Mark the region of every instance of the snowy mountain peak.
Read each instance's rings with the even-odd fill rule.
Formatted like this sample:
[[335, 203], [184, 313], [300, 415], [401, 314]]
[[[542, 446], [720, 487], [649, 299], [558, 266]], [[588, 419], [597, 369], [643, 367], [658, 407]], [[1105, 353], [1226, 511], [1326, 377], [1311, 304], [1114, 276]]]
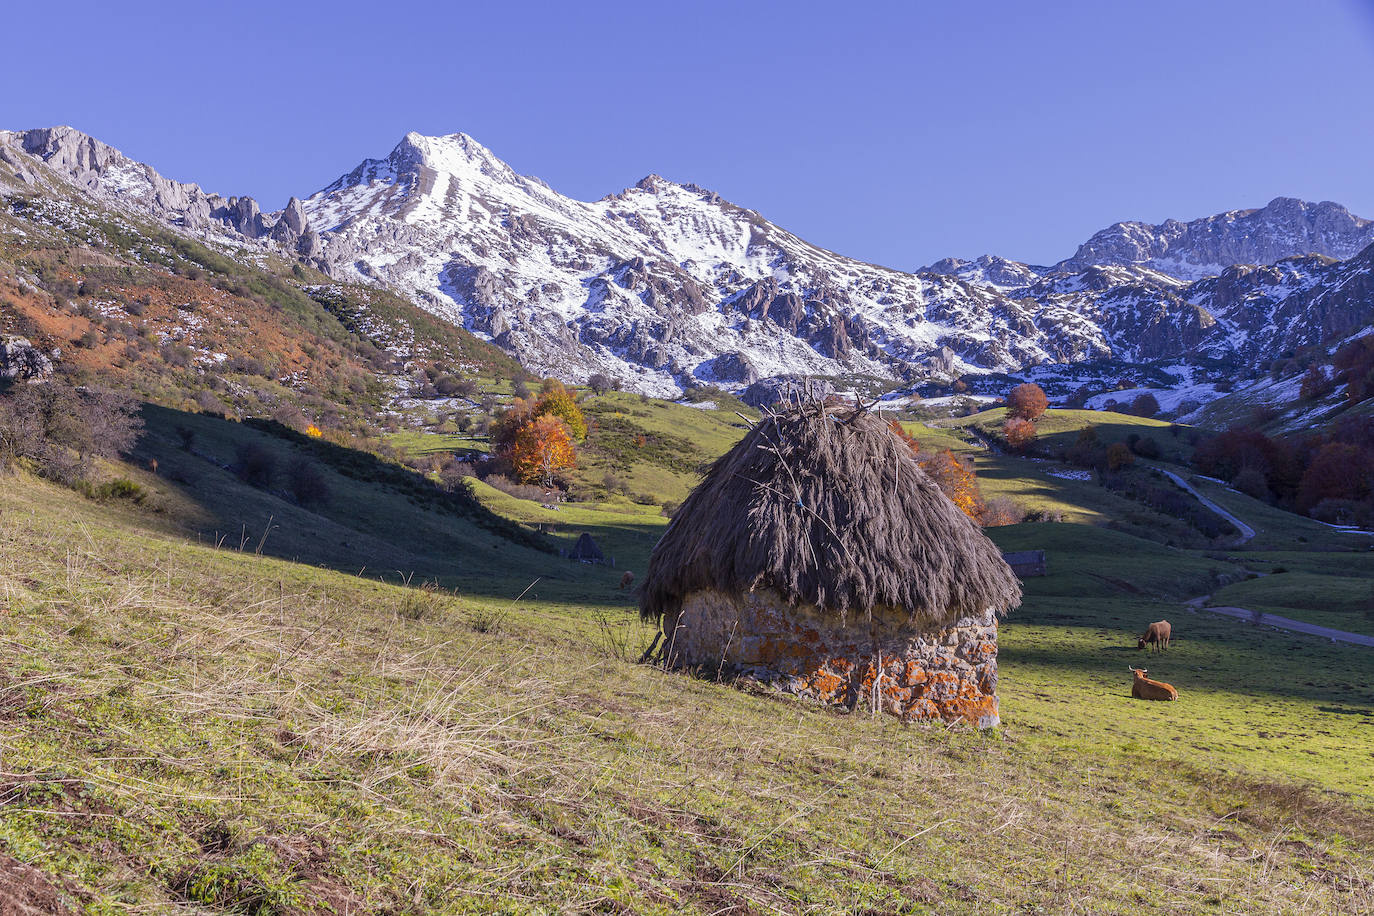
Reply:
[[821, 249], [708, 190], [651, 174], [622, 192], [589, 203], [563, 196], [535, 178], [522, 176], [465, 133], [434, 137], [409, 132], [383, 159], [368, 159], [321, 191], [267, 214], [249, 197], [223, 198], [171, 180], [81, 132], [61, 127], [0, 134], [0, 197], [75, 191], [239, 251], [249, 239], [262, 250], [289, 251], [333, 276], [387, 286], [514, 353], [528, 368], [574, 381], [605, 371], [640, 391], [667, 394], [702, 382], [742, 389], [779, 377], [811, 375], [910, 387], [926, 379], [992, 372], [1075, 373], [1071, 364], [1111, 360], [1112, 379], [1122, 379], [1125, 365], [1200, 359], [1228, 374], [1255, 369], [1283, 353], [1347, 338], [1369, 324], [1374, 293], [1374, 224], [1333, 203], [1277, 198], [1262, 208], [1230, 211], [1195, 221], [1120, 222], [1094, 235], [1074, 257], [1048, 269], [988, 255], [971, 261], [947, 258], [916, 274], [890, 270]]
[[454, 175], [479, 174], [498, 180], [514, 180], [520, 177], [503, 161], [469, 135], [462, 133], [433, 137], [409, 131], [388, 157], [400, 171], [413, 166], [421, 166]]
[[1280, 196], [1262, 208], [1230, 211], [1186, 222], [1170, 219], [1155, 225], [1137, 221], [1120, 222], [1101, 230], [1080, 246], [1075, 255], [1054, 266], [1054, 271], [1075, 272], [1092, 265], [1138, 265], [1156, 269], [1188, 281], [1216, 275], [1233, 264], [1272, 264], [1284, 258], [1314, 254], [1347, 259], [1374, 242], [1374, 221], [1353, 216], [1344, 206], [1328, 201], [1316, 203]]
[[926, 267], [921, 271], [952, 276], [979, 285], [1002, 289], [1008, 289], [1026, 286], [1039, 280], [1044, 269], [996, 256], [983, 255], [971, 261], [958, 258], [944, 258]]

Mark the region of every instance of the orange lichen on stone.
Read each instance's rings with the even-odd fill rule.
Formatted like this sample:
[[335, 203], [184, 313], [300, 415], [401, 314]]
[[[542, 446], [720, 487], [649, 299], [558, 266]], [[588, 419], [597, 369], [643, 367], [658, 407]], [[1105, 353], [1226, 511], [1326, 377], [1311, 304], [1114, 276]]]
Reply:
[[841, 623], [811, 607], [786, 606], [772, 593], [763, 589], [743, 596], [701, 591], [685, 599], [674, 637], [673, 658], [677, 665], [722, 665], [740, 675], [822, 703], [849, 708], [873, 707], [906, 720], [939, 719], [985, 725], [997, 725], [996, 619], [992, 613], [960, 620], [956, 626], [934, 632], [917, 630], [906, 614], [880, 608], [860, 622]]

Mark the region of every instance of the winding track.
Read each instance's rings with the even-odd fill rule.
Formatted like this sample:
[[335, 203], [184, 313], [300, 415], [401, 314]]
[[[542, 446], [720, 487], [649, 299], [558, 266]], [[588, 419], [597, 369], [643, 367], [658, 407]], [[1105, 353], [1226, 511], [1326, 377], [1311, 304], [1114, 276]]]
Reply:
[[[1204, 611], [1247, 621], [1256, 624], [1321, 637], [1333, 641], [1374, 648], [1374, 637], [1320, 626], [1277, 615], [1231, 606], [1204, 607], [1204, 602], [1212, 596], [1206, 595], [1185, 602], [1192, 612]], [[1213, 501], [1204, 496], [1178, 474], [1157, 466], [1156, 468], [1193, 496], [1208, 509], [1233, 524], [1240, 533], [1233, 546], [1243, 544], [1254, 538], [1256, 534], [1254, 529]], [[975, 432], [976, 436], [991, 450], [993, 444]]]
[[[1334, 641], [1374, 648], [1374, 637], [1362, 634], [1325, 627], [1281, 616], [1233, 606], [1203, 606], [1205, 602], [1211, 595], [1192, 599], [1186, 603], [1194, 611], [1204, 611], [1247, 621], [1251, 623], [1324, 638]], [[1254, 529], [1200, 493], [1179, 475], [1162, 468], [1157, 468], [1164, 474], [1200, 501], [1203, 505], [1235, 526], [1240, 533], [1235, 545], [1244, 544], [1256, 535]]]
[[1158, 470], [1196, 498], [1209, 510], [1230, 522], [1241, 533], [1232, 546], [1243, 544], [1254, 538], [1256, 533], [1254, 529], [1220, 506], [1200, 493], [1189, 483], [1180, 476], [1166, 469], [1157, 467]]
[[1374, 648], [1374, 637], [1366, 635], [1324, 627], [1281, 616], [1233, 606], [1219, 606], [1207, 607], [1202, 605], [1211, 595], [1188, 600], [1187, 604], [1191, 610], [1208, 612], [1248, 621], [1255, 624], [1326, 638], [1334, 642], [1340, 642]]

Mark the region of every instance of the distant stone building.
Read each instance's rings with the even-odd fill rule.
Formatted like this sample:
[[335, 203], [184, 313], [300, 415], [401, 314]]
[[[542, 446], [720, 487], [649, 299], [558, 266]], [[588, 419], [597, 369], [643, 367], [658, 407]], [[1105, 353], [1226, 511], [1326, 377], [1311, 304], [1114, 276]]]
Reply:
[[641, 615], [660, 622], [665, 639], [660, 655], [669, 666], [715, 668], [801, 696], [852, 709], [878, 709], [905, 719], [960, 721], [984, 727], [997, 725], [997, 616], [1020, 604], [1020, 583], [978, 526], [947, 499], [880, 419], [864, 411], [812, 403], [768, 415], [713, 467], [681, 507], [651, 556], [641, 592]]
[[589, 533], [583, 532], [568, 555], [570, 559], [587, 563], [601, 564], [607, 562], [603, 552]]

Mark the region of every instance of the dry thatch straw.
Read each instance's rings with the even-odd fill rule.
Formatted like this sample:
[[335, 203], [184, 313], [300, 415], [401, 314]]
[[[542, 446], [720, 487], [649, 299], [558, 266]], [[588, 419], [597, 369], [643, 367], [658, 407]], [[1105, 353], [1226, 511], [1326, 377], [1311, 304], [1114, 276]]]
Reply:
[[651, 555], [641, 591], [641, 615], [649, 620], [662, 618], [664, 632], [672, 632], [684, 597], [703, 588], [737, 593], [770, 587], [791, 603], [812, 604], [842, 619], [883, 606], [906, 610], [915, 624], [944, 627], [963, 617], [1020, 605], [1020, 584], [988, 537], [924, 474], [910, 451], [879, 418], [862, 409], [811, 402], [766, 415], [732, 450], [718, 460], [684, 503]]

